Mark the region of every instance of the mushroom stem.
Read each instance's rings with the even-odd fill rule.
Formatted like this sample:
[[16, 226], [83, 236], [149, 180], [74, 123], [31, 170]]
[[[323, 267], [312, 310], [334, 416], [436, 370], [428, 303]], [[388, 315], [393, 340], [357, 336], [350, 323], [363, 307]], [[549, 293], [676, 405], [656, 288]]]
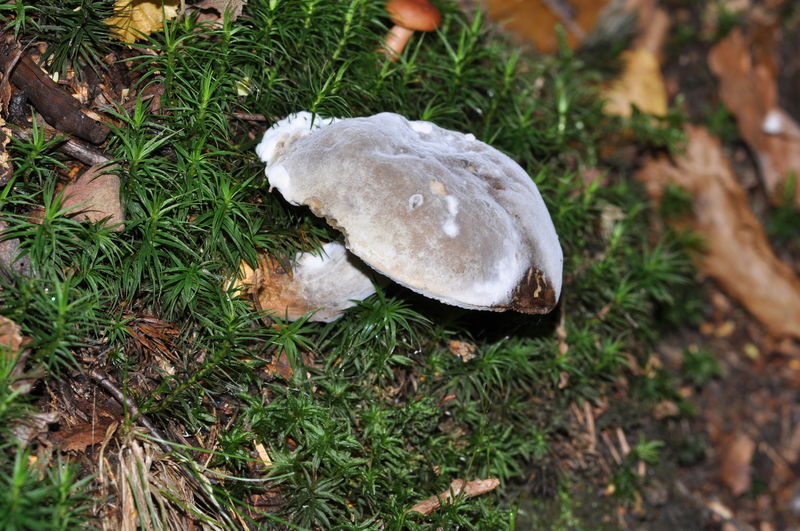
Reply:
[[390, 60], [396, 60], [401, 54], [414, 32], [412, 30], [399, 25], [395, 25], [387, 32], [384, 43], [384, 49]]

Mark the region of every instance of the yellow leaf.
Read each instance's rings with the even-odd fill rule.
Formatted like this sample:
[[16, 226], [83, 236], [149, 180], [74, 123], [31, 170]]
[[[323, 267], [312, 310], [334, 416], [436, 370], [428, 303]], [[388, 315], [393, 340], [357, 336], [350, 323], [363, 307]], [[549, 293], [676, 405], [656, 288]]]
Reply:
[[128, 43], [142, 38], [143, 36], [162, 29], [164, 20], [172, 20], [178, 16], [182, 0], [115, 0], [115, 14], [104, 21], [111, 26], [113, 32], [118, 39]]
[[659, 63], [654, 53], [645, 49], [627, 50], [621, 55], [625, 66], [620, 78], [613, 82], [602, 91], [602, 95], [606, 98], [605, 113], [629, 118], [634, 105], [642, 112], [659, 116], [667, 114], [667, 95]]

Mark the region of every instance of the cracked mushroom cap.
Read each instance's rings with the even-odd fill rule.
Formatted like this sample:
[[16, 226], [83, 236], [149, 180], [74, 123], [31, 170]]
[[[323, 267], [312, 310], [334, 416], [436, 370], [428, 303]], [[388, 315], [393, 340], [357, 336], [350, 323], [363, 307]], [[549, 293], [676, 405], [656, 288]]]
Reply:
[[270, 182], [290, 203], [307, 205], [316, 214], [344, 233], [346, 247], [370, 266], [395, 281], [426, 296], [463, 308], [501, 311], [510, 309], [526, 313], [546, 313], [556, 305], [561, 291], [563, 255], [553, 223], [536, 185], [523, 169], [506, 155], [468, 134], [447, 130], [425, 121], [411, 121], [390, 112], [362, 118], [323, 120], [306, 113], [299, 113], [279, 122], [267, 131], [256, 152], [267, 163], [266, 174]]

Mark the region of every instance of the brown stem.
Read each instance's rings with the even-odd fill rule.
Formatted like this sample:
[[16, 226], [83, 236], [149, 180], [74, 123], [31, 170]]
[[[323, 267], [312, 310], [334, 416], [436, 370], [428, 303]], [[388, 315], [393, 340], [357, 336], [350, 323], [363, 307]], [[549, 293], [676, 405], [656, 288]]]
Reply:
[[384, 49], [389, 57], [389, 59], [394, 61], [401, 55], [404, 48], [413, 34], [414, 31], [399, 25], [394, 25], [386, 35], [384, 43]]

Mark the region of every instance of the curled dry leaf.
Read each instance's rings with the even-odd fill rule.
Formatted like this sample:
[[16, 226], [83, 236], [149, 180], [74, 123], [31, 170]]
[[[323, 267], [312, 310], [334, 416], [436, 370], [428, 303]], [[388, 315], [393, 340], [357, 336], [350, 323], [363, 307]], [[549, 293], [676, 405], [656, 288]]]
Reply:
[[688, 191], [693, 198], [693, 214], [683, 223], [703, 237], [706, 248], [697, 258], [698, 267], [720, 284], [725, 291], [739, 302], [772, 334], [779, 337], [800, 337], [800, 280], [789, 267], [777, 258], [770, 247], [763, 229], [750, 207], [745, 193], [737, 181], [730, 164], [725, 157], [719, 140], [702, 127], [687, 126], [687, 152], [674, 160], [662, 157], [647, 160], [637, 175], [652, 198], [659, 203], [667, 184], [671, 183]]
[[499, 479], [495, 478], [467, 481], [460, 479], [456, 479], [451, 482], [449, 489], [435, 496], [433, 496], [414, 505], [408, 512], [415, 512], [426, 515], [439, 508], [444, 503], [452, 503], [453, 499], [457, 497], [469, 498], [488, 493], [495, 489], [499, 484]]
[[[771, 32], [772, 38], [750, 38], [737, 28], [712, 48], [708, 57], [709, 67], [719, 79], [720, 96], [725, 105], [736, 117], [739, 134], [755, 152], [766, 189], [773, 201], [779, 199], [786, 179], [793, 174], [800, 174], [800, 126], [778, 106], [777, 67], [774, 59], [777, 42], [776, 31]], [[794, 200], [800, 206], [800, 186], [796, 186]], [[761, 37], [768, 32], [760, 32]]]
[[119, 231], [123, 229], [124, 216], [120, 199], [120, 181], [118, 176], [112, 172], [116, 167], [100, 164], [91, 167], [74, 182], [67, 185], [63, 191], [63, 208], [73, 208], [72, 213], [91, 222], [96, 222], [107, 219], [107, 223], [112, 226], [114, 231]]

